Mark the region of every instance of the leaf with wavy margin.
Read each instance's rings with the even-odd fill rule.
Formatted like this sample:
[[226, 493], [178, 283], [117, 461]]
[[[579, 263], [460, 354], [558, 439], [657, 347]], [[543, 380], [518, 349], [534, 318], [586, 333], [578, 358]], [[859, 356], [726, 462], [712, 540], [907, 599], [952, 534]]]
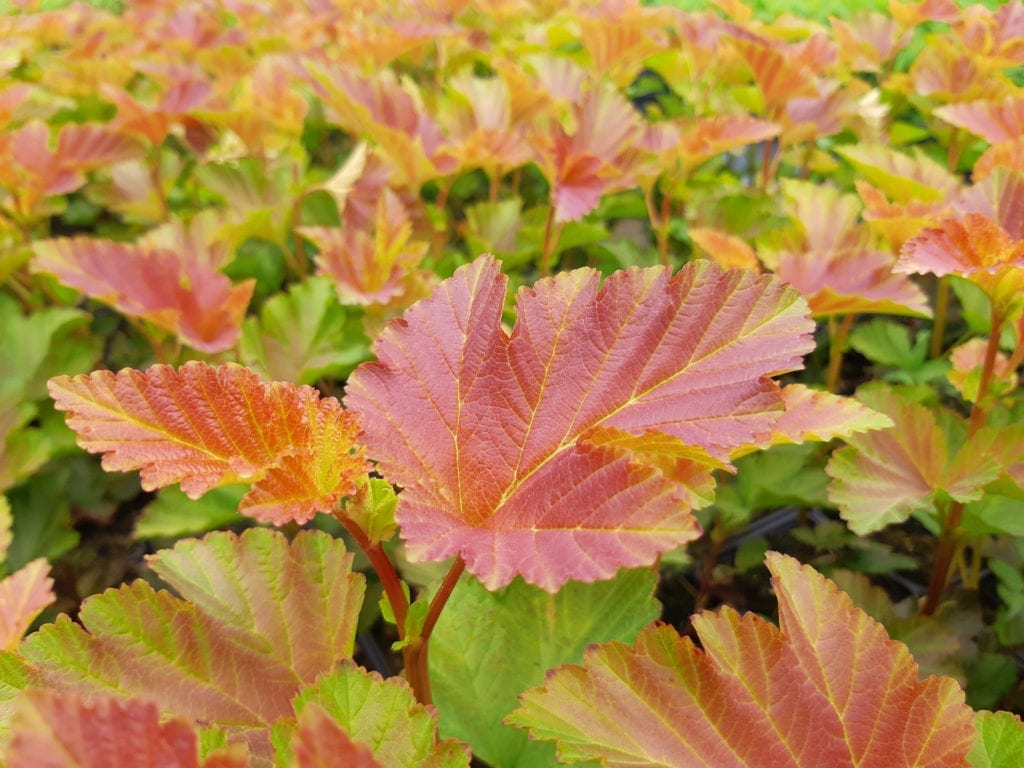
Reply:
[[1024, 750], [1024, 727], [1019, 716], [1008, 712], [993, 712], [982, 711], [975, 714], [974, 723], [978, 737], [969, 755], [970, 763], [973, 768], [1017, 768]]
[[345, 403], [362, 417], [368, 454], [378, 461], [385, 477], [403, 488], [396, 517], [414, 560], [441, 560], [457, 553], [490, 589], [508, 584], [517, 574], [553, 592], [570, 579], [589, 581], [608, 577], [620, 567], [647, 564], [662, 552], [699, 535], [688, 506], [710, 486], [710, 471], [739, 447], [766, 439], [783, 410], [779, 386], [768, 377], [800, 366], [800, 356], [811, 349], [811, 324], [796, 293], [771, 277], [740, 271], [724, 272], [708, 261], [689, 264], [673, 277], [665, 267], [614, 273], [601, 287], [595, 270], [565, 272], [518, 293], [516, 324], [510, 336], [500, 326], [507, 282], [490, 256], [464, 267], [384, 331], [374, 347], [379, 361], [362, 365], [349, 380]]
[[533, 738], [555, 740], [563, 762], [598, 759], [610, 768], [651, 764], [673, 768], [820, 768], [900, 768], [904, 767], [961, 768], [974, 739], [970, 712], [958, 683], [945, 677], [918, 681], [918, 668], [904, 645], [889, 640], [884, 627], [853, 606], [850, 599], [816, 571], [784, 555], [769, 552], [767, 560], [779, 605], [779, 628], [750, 613], [742, 617], [730, 608], [698, 614], [692, 621], [703, 650], [666, 625], [645, 630], [633, 647], [612, 643], [590, 649], [582, 666], [565, 666], [550, 674], [545, 684], [526, 693], [508, 722], [530, 728]]
[[[396, 677], [384, 679], [377, 673], [368, 672], [352, 663], [345, 663], [331, 675], [320, 678], [314, 686], [307, 687], [295, 698], [294, 707], [301, 724], [310, 705], [318, 708], [346, 731], [351, 741], [368, 746], [379, 764], [386, 767], [415, 766], [419, 768], [469, 768], [470, 752], [466, 746], [452, 739], [438, 741], [435, 711], [416, 702], [406, 682]], [[279, 745], [279, 756], [291, 749], [289, 727], [283, 724], [275, 728], [274, 742]]]
[[356, 440], [359, 430], [355, 415], [342, 411], [335, 398], [323, 398], [311, 387], [264, 381], [254, 372], [233, 364], [216, 367], [192, 360], [176, 371], [168, 365], [156, 365], [144, 372], [126, 369], [116, 374], [105, 371], [74, 377], [56, 377], [48, 384], [57, 409], [68, 412], [67, 424], [78, 433], [78, 444], [92, 453], [104, 453], [103, 466], [108, 471], [141, 470], [142, 485], [147, 491], [176, 483], [193, 499], [218, 485], [242, 481], [254, 483], [253, 490], [242, 499], [240, 512], [281, 525], [287, 521], [306, 522], [317, 512], [330, 512], [341, 498], [355, 491], [355, 482], [367, 469]]
[[146, 697], [156, 702], [162, 712], [201, 721], [226, 733], [231, 741], [247, 742], [254, 757], [270, 756], [269, 728], [279, 717], [292, 716], [291, 700], [300, 690], [350, 657], [366, 582], [361, 574], [351, 572], [352, 556], [341, 541], [319, 532], [304, 531], [290, 544], [280, 532], [252, 528], [240, 537], [227, 533], [212, 534], [201, 541], [186, 541], [152, 559], [154, 571], [187, 598], [181, 600], [142, 581], [86, 599], [76, 625], [63, 615], [22, 642], [19, 652], [30, 664], [32, 685], [77, 693]]

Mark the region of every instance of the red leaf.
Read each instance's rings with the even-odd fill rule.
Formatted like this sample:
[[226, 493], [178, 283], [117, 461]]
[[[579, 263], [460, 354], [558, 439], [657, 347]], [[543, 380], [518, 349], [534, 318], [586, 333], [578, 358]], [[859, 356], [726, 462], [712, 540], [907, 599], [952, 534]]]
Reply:
[[305, 706], [299, 719], [299, 727], [293, 739], [295, 768], [334, 768], [341, 765], [351, 768], [383, 768], [382, 764], [376, 760], [372, 750], [366, 745], [352, 740], [342, 727], [320, 706], [312, 701]]
[[949, 678], [918, 679], [918, 668], [904, 645], [889, 640], [884, 627], [853, 606], [851, 599], [818, 573], [786, 556], [769, 552], [768, 564], [779, 603], [779, 628], [750, 613], [742, 617], [730, 608], [702, 613], [692, 620], [703, 651], [665, 625], [645, 630], [632, 648], [615, 642], [591, 648], [581, 666], [565, 666], [550, 674], [544, 685], [528, 691], [507, 721], [530, 727], [533, 737], [558, 741], [559, 758], [566, 763], [595, 758], [610, 768], [645, 765], [679, 768], [905, 768], [962, 768], [974, 740], [971, 712], [957, 683]]
[[[194, 727], [181, 717], [162, 723], [156, 704], [136, 700], [123, 701], [113, 697], [103, 697], [90, 701], [78, 695], [45, 691], [32, 691], [23, 698], [13, 721], [13, 736], [6, 752], [6, 765], [10, 768], [109, 768], [113, 766], [131, 766], [135, 768], [199, 768], [198, 737]], [[239, 767], [249, 764], [238, 762]]]
[[61, 282], [109, 304], [125, 314], [142, 317], [160, 327], [177, 334], [183, 341], [198, 350], [211, 353], [226, 350], [235, 344], [240, 332], [240, 325], [255, 286], [255, 280], [248, 280], [234, 287], [229, 279], [189, 252], [79, 237], [38, 242], [34, 245], [35, 255], [34, 270], [55, 274]]
[[48, 386], [58, 409], [68, 411], [67, 424], [78, 433], [80, 446], [93, 453], [105, 453], [103, 464], [108, 471], [140, 470], [143, 488], [152, 489], [176, 483], [194, 499], [218, 484], [241, 479], [256, 482], [252, 492], [242, 500], [241, 510], [262, 520], [306, 522], [318, 511], [329, 511], [341, 496], [354, 492], [354, 479], [365, 472], [365, 465], [353, 442], [358, 430], [354, 416], [343, 412], [334, 398], [320, 399], [315, 389], [282, 383], [266, 383], [250, 370], [232, 364], [214, 368], [200, 362], [188, 362], [178, 370], [159, 364], [144, 373], [128, 369], [117, 374], [101, 371], [86, 376], [53, 378]]
[[[772, 279], [738, 271], [724, 273], [708, 261], [687, 265], [675, 278], [662, 268], [616, 272], [598, 292], [598, 274], [592, 270], [565, 272], [518, 293], [518, 320], [510, 337], [500, 326], [506, 282], [492, 258], [484, 256], [457, 273], [385, 330], [374, 346], [379, 362], [362, 365], [349, 380], [346, 403], [363, 417], [366, 445], [388, 479], [404, 488], [396, 516], [414, 559], [436, 560], [460, 553], [470, 570], [492, 588], [509, 583], [516, 574], [553, 592], [568, 579], [591, 580], [610, 576], [618, 567], [650, 563], [657, 553], [697, 536], [698, 530], [683, 500], [693, 493], [693, 460], [706, 476], [715, 462], [692, 451], [689, 460], [679, 456], [682, 446], [696, 446], [723, 460], [738, 447], [768, 436], [783, 407], [778, 387], [767, 377], [800, 366], [800, 356], [811, 348], [810, 325], [795, 294]], [[667, 464], [649, 447], [660, 438], [672, 443]]]

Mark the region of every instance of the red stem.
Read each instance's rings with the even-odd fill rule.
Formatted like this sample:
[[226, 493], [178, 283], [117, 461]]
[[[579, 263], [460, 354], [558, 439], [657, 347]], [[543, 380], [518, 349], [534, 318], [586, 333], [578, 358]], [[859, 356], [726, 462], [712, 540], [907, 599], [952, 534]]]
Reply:
[[423, 704], [432, 704], [428, 658], [430, 636], [442, 611], [465, 568], [464, 562], [460, 556], [454, 562], [437, 592], [431, 601], [425, 621], [419, 638], [405, 647], [403, 651], [406, 678], [417, 700]]
[[404, 639], [406, 620], [409, 602], [402, 584], [393, 564], [380, 543], [372, 543], [362, 529], [340, 511], [336, 511], [335, 516], [342, 524], [367, 556], [376, 572], [391, 606], [400, 639]]
[[[920, 614], [926, 616], [933, 615], [939, 605], [947, 584], [950, 570], [960, 542], [957, 530], [962, 520], [964, 508], [963, 502], [953, 501], [950, 505], [944, 520], [937, 553], [925, 601], [920, 610]], [[993, 306], [991, 330], [986, 348], [978, 394], [972, 406], [968, 427], [968, 439], [974, 436], [986, 421], [987, 409], [981, 404], [987, 396], [994, 370], [1002, 324], [1002, 320]]]

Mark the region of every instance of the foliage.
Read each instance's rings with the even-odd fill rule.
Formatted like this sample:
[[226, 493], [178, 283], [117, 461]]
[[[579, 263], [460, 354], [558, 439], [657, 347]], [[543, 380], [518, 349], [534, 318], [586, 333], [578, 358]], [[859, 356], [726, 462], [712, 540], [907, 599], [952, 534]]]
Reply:
[[[355, 766], [586, 765], [1013, 765], [1023, 736], [1017, 647], [1024, 641], [1024, 400], [1024, 143], [1024, 4], [890, 3], [817, 20], [727, 0], [705, 7], [579, 2], [302, 3], [293, 0], [62, 4], [29, 0], [0, 4], [0, 555], [0, 747], [5, 765]], [[779, 607], [764, 599], [766, 562]]]

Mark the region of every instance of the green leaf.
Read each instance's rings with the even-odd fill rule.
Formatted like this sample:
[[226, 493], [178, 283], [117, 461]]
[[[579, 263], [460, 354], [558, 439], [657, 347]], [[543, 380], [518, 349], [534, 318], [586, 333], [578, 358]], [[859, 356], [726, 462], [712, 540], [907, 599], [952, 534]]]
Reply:
[[[384, 766], [415, 766], [419, 768], [461, 768], [469, 766], [469, 750], [454, 740], [437, 741], [437, 727], [432, 711], [415, 701], [407, 684], [399, 678], [382, 679], [379, 674], [369, 672], [347, 662], [331, 675], [320, 679], [315, 686], [306, 687], [294, 700], [295, 711], [301, 717], [304, 709], [311, 704], [318, 705], [347, 732], [351, 739], [369, 746], [377, 760]], [[282, 724], [274, 728], [274, 741], [278, 748], [279, 764], [288, 764], [285, 759], [291, 750], [289, 726]]]
[[353, 521], [368, 537], [370, 542], [374, 544], [390, 540], [397, 530], [394, 516], [398, 498], [392, 485], [381, 478], [369, 478], [367, 482], [359, 487], [356, 493], [345, 500], [345, 515]]
[[824, 473], [819, 446], [811, 443], [792, 445], [781, 445], [743, 457], [736, 462], [736, 476], [724, 479], [716, 491], [715, 506], [719, 512], [717, 524], [723, 527], [722, 534], [741, 529], [746, 525], [756, 512], [788, 506], [809, 508], [826, 504], [826, 489], [828, 478]]
[[13, 519], [13, 537], [7, 553], [6, 566], [9, 571], [17, 570], [38, 557], [44, 557], [52, 562], [73, 548], [79, 540], [79, 534], [72, 528], [69, 499], [66, 489], [69, 473], [66, 468], [59, 471], [36, 474], [27, 482], [8, 492]]
[[524, 731], [501, 724], [504, 717], [517, 707], [519, 693], [543, 682], [547, 670], [562, 664], [579, 662], [588, 644], [613, 640], [632, 643], [640, 629], [660, 615], [660, 606], [653, 596], [657, 575], [648, 569], [623, 570], [612, 580], [592, 583], [570, 582], [554, 595], [516, 579], [510, 586], [490, 593], [474, 577], [461, 580], [441, 615], [432, 637], [430, 655], [432, 691], [440, 713], [441, 733], [470, 743], [475, 755], [496, 768], [538, 768], [556, 764], [552, 745], [530, 741]]
[[1019, 717], [1008, 712], [982, 712], [976, 714], [973, 722], [979, 736], [967, 757], [974, 768], [1017, 768], [1020, 764], [1021, 755], [1024, 754], [1024, 726]]
[[13, 379], [21, 383], [23, 397], [29, 401], [47, 397], [46, 382], [49, 377], [62, 373], [72, 375], [89, 370], [98, 358], [100, 351], [100, 340], [91, 338], [83, 333], [90, 317], [86, 313], [67, 308], [51, 308], [23, 316], [14, 300], [7, 295], [0, 295], [0, 349], [4, 349], [0, 361], [0, 380]]
[[214, 488], [199, 499], [193, 501], [177, 487], [167, 487], [160, 489], [155, 500], [145, 507], [136, 522], [133, 535], [136, 539], [175, 538], [223, 527], [246, 519], [238, 513], [238, 506], [249, 486], [234, 485]]
[[917, 370], [926, 359], [928, 351], [928, 337], [924, 334], [918, 334], [912, 342], [909, 328], [904, 324], [885, 319], [876, 318], [866, 323], [855, 327], [849, 337], [850, 346], [873, 362], [884, 366], [909, 370]]
[[243, 326], [240, 347], [242, 362], [259, 370], [268, 380], [312, 384], [322, 377], [344, 379], [357, 365], [370, 357], [369, 343], [363, 331], [359, 314], [339, 304], [331, 281], [321, 277], [313, 277], [290, 288], [287, 294], [276, 295], [265, 303], [258, 319], [248, 317]]

